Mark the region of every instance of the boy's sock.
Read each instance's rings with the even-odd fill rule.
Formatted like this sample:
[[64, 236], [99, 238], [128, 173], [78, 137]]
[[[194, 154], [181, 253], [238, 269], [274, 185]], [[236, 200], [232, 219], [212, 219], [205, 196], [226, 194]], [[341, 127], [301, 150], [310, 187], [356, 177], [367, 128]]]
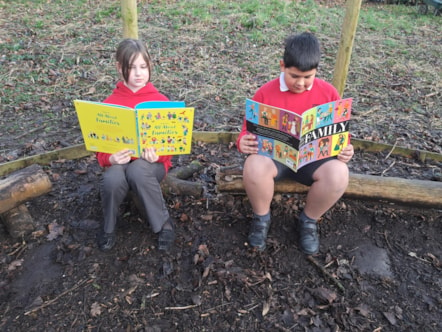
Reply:
[[259, 215], [255, 213], [254, 212], [253, 219], [253, 220], [257, 220], [262, 222], [266, 222], [270, 220], [271, 219], [271, 215], [270, 210], [267, 214], [263, 215]]
[[299, 220], [302, 222], [312, 222], [316, 223], [318, 221], [307, 216], [304, 212], [305, 211], [302, 211], [299, 217]]

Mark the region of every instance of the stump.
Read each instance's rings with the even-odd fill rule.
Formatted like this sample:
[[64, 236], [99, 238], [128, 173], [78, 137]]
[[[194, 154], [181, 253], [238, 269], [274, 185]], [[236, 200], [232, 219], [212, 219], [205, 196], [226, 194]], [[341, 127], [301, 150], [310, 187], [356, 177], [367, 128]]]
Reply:
[[52, 186], [48, 176], [39, 165], [35, 164], [12, 173], [6, 178], [0, 181], [0, 215], [10, 235], [15, 238], [28, 234], [34, 230], [34, 225], [33, 220], [27, 208], [24, 204], [27, 201], [42, 195], [50, 191]]

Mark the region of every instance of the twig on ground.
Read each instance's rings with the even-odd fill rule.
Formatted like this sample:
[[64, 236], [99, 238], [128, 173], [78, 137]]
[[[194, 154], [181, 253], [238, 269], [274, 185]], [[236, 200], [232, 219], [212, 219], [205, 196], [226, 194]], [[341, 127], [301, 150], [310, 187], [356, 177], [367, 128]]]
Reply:
[[327, 271], [326, 271], [324, 267], [318, 263], [316, 259], [312, 256], [307, 256], [307, 260], [308, 260], [314, 265], [329, 279], [343, 292], [345, 292], [345, 289], [343, 285]]
[[389, 158], [391, 154], [394, 150], [397, 145], [398, 140], [396, 140], [390, 151], [384, 159], [385, 160]]
[[25, 136], [38, 131], [43, 129], [47, 126], [46, 125], [42, 125], [42, 126], [35, 128], [15, 137], [15, 141], [16, 140], [23, 138]]
[[395, 161], [393, 161], [386, 169], [385, 168], [381, 174], [381, 176], [384, 176], [386, 172], [387, 172], [395, 165]]
[[191, 309], [198, 306], [199, 305], [194, 304], [194, 305], [183, 306], [179, 307], [165, 307], [165, 310], [184, 310]]
[[50, 305], [58, 300], [65, 295], [71, 292], [80, 287], [84, 284], [89, 282], [92, 280], [83, 280], [81, 281], [69, 289], [63, 292], [51, 300], [47, 301], [39, 306], [30, 310], [27, 311], [23, 314], [27, 315], [31, 314]]

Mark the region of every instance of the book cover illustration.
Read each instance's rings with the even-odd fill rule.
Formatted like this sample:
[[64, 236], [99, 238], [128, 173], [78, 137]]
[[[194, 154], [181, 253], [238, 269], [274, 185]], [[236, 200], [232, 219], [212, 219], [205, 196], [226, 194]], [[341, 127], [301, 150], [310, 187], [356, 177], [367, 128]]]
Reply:
[[134, 156], [139, 157], [144, 147], [154, 147], [157, 155], [168, 155], [189, 154], [191, 150], [192, 134], [194, 115], [194, 108], [185, 107], [184, 102], [171, 101], [157, 102], [144, 102], [137, 105], [134, 109], [122, 106], [81, 100], [75, 100], [74, 103], [85, 145], [87, 150], [97, 152], [113, 153], [125, 149], [132, 150]]
[[351, 112], [352, 98], [347, 98], [316, 106], [304, 112], [301, 116], [291, 111], [267, 105], [248, 99], [246, 101], [246, 124], [248, 132], [257, 136], [259, 153], [274, 159], [286, 165], [296, 171], [303, 166], [311, 162], [336, 155], [349, 143], [349, 123]]

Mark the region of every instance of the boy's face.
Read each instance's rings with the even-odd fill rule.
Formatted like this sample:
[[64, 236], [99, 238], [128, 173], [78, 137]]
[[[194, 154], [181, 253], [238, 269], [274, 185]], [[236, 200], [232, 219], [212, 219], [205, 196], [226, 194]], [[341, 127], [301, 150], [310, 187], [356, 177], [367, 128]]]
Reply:
[[317, 70], [318, 69], [313, 69], [309, 71], [304, 72], [299, 70], [295, 67], [285, 67], [284, 63], [281, 59], [280, 64], [281, 72], [284, 72], [284, 79], [287, 86], [290, 92], [295, 93], [302, 93], [311, 87], [313, 83]]

